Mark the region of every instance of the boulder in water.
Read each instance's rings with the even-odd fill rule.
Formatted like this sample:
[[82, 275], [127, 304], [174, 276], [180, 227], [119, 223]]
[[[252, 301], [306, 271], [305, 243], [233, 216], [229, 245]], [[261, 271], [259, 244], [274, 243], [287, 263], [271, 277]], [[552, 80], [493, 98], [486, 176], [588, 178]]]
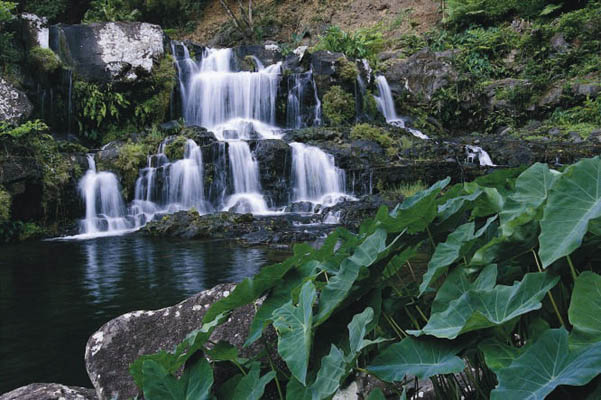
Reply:
[[7, 122], [10, 124], [17, 124], [21, 121], [27, 119], [31, 114], [34, 108], [24, 92], [20, 91], [7, 81], [0, 76], [0, 122]]
[[23, 387], [18, 388], [10, 392], [0, 395], [0, 400], [94, 400], [98, 399], [94, 390], [80, 387], [71, 387], [54, 383], [34, 383]]
[[[232, 284], [222, 284], [198, 294], [174, 306], [152, 311], [139, 311], [127, 313], [108, 322], [90, 337], [86, 346], [85, 357], [86, 368], [100, 400], [107, 400], [115, 398], [126, 399], [140, 394], [129, 372], [129, 365], [142, 355], [155, 353], [161, 350], [171, 351], [191, 332], [200, 328], [202, 319], [211, 304], [229, 295], [236, 286]], [[246, 348], [242, 347], [255, 314], [255, 304], [250, 304], [235, 310], [224, 324], [216, 328], [211, 337], [211, 342], [225, 341], [238, 348], [241, 357], [255, 357], [264, 347], [258, 342]], [[215, 366], [215, 381], [217, 386], [238, 371], [223, 366], [221, 362]], [[275, 341], [275, 332], [267, 330], [265, 334], [267, 340]]]
[[50, 28], [50, 48], [56, 52], [64, 63], [72, 68], [77, 75], [85, 80], [105, 83], [114, 81], [129, 82], [150, 74], [154, 65], [164, 54], [164, 35], [160, 26], [146, 23], [132, 22], [110, 22], [81, 25], [55, 25]]

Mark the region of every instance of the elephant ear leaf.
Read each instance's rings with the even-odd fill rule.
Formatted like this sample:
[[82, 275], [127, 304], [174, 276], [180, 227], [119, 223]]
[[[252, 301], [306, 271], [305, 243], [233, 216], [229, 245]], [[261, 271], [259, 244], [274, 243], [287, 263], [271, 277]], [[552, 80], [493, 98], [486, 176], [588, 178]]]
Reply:
[[292, 374], [304, 385], [305, 383], [311, 347], [313, 318], [312, 307], [316, 297], [316, 291], [312, 281], [307, 281], [302, 288], [299, 297], [299, 301], [297, 306], [293, 305], [291, 301], [274, 311], [273, 316], [274, 320], [273, 325], [278, 334], [278, 351], [286, 363]]
[[464, 361], [455, 355], [462, 349], [458, 345], [433, 339], [429, 339], [407, 337], [401, 341], [391, 345], [379, 354], [367, 368], [372, 373], [382, 380], [389, 382], [395, 382], [402, 381], [408, 374], [421, 379], [426, 379], [434, 375], [461, 372], [465, 366]]
[[539, 238], [539, 253], [542, 263], [545, 268], [557, 260], [570, 254], [581, 245], [584, 236], [588, 230], [589, 221], [601, 217], [601, 160], [598, 156], [591, 159], [585, 159], [571, 166], [558, 180], [551, 190], [548, 199], [541, 222], [541, 232]]
[[260, 363], [253, 363], [251, 369], [246, 376], [240, 379], [234, 390], [232, 400], [260, 400], [262, 397], [266, 386], [275, 376], [275, 372], [271, 371], [260, 377]]
[[601, 341], [580, 349], [570, 349], [568, 345], [568, 333], [564, 328], [548, 330], [520, 356], [512, 362], [509, 366], [498, 371], [497, 376], [499, 384], [491, 393], [491, 400], [503, 400], [508, 399], [517, 400], [526, 399], [530, 400], [543, 399], [558, 386], [563, 385], [580, 386], [585, 385], [601, 372]]
[[573, 327], [570, 337], [570, 344], [578, 346], [588, 344], [588, 343], [601, 341], [601, 275], [588, 271], [584, 271], [576, 279], [568, 312], [569, 320]]

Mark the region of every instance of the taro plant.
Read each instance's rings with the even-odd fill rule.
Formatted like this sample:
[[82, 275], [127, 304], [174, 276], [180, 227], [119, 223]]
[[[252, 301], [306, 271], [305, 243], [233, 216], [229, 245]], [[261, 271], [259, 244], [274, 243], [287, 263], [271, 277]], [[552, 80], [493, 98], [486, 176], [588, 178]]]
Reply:
[[[173, 351], [140, 357], [130, 369], [146, 400], [191, 398], [258, 399], [265, 393], [284, 399], [328, 399], [348, 383], [371, 374], [391, 396], [418, 398], [416, 387], [430, 379], [439, 399], [542, 399], [552, 394], [559, 398], [599, 398], [601, 366], [601, 277], [597, 254], [601, 239], [601, 159], [597, 157], [578, 162], [560, 172], [538, 163], [525, 170], [502, 170], [469, 183], [449, 185], [449, 177], [408, 198], [391, 210], [382, 207], [373, 218], [365, 220], [356, 234], [340, 228], [330, 234], [319, 249], [302, 243], [294, 247], [294, 254], [284, 262], [263, 268], [255, 277], [242, 281], [229, 296], [214, 303], [204, 315], [202, 325]], [[267, 350], [253, 359], [240, 359], [237, 349], [226, 343], [211, 343], [211, 332], [226, 320], [232, 310], [254, 302], [258, 307], [244, 345], [263, 343]], [[212, 369], [220, 363], [233, 364], [238, 372], [215, 388]], [[263, 334], [270, 325], [278, 337], [271, 341]], [[378, 388], [369, 398], [385, 398]], [[273, 360], [274, 350], [282, 360]]]

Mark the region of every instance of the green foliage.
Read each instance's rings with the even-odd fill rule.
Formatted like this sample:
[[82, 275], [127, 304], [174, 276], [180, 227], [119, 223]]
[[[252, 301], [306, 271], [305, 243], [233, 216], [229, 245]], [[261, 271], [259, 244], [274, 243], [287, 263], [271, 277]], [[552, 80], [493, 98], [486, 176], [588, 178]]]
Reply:
[[53, 73], [58, 70], [61, 66], [61, 62], [57, 55], [51, 50], [43, 48], [36, 46], [29, 51], [29, 56], [34, 67], [37, 72]]
[[330, 26], [323, 35], [319, 36], [319, 41], [314, 50], [325, 50], [342, 53], [351, 58], [360, 59], [368, 59], [374, 66], [377, 61], [376, 55], [383, 49], [385, 44], [380, 27], [377, 25], [371, 28], [363, 28], [358, 30], [353, 33], [348, 33], [344, 31], [337, 26]]
[[140, 15], [139, 11], [135, 8], [131, 9], [125, 0], [92, 0], [90, 3], [90, 7], [86, 13], [83, 20], [84, 23], [101, 22], [133, 21], [135, 21]]
[[[458, 391], [467, 399], [542, 399], [559, 389], [565, 398], [584, 395], [573, 391], [573, 386], [583, 386], [601, 373], [601, 335], [597, 319], [601, 308], [601, 275], [596, 261], [600, 233], [596, 200], [600, 192], [601, 158], [580, 161], [560, 173], [538, 163], [524, 171], [500, 171], [472, 182], [448, 187], [448, 178], [398, 204], [391, 212], [383, 206], [372, 219], [365, 220], [356, 234], [339, 228], [327, 237], [320, 248], [297, 244], [293, 256], [279, 264], [267, 267], [238, 285], [231, 294], [210, 306], [203, 320], [202, 335], [196, 332], [172, 353], [163, 352], [136, 360], [132, 371], [145, 395], [147, 388], [175, 384], [177, 370], [196, 353], [207, 366], [216, 362], [231, 362], [253, 378], [236, 375], [219, 388], [210, 389], [222, 398], [230, 398], [244, 382], [245, 393], [263, 393], [264, 382], [276, 377], [287, 399], [328, 399], [352, 376], [368, 373], [386, 382], [404, 383], [407, 376], [432, 380], [439, 398], [448, 398]], [[273, 325], [278, 337], [278, 351], [288, 368], [286, 373], [264, 359], [240, 361], [231, 346], [204, 348], [213, 329], [227, 319], [227, 314], [266, 295], [252, 322], [246, 346], [258, 339], [266, 326]], [[151, 359], [162, 372], [158, 375], [140, 367]], [[561, 225], [551, 225], [549, 220], [563, 221]], [[424, 259], [428, 269], [422, 277], [415, 275], [425, 270]], [[185, 368], [191, 375], [195, 363]], [[554, 238], [547, 237], [550, 228]]]
[[373, 141], [381, 145], [389, 156], [394, 156], [398, 151], [398, 146], [395, 140], [391, 137], [389, 132], [382, 128], [376, 127], [365, 123], [354, 125], [351, 131], [351, 139], [368, 140]]
[[39, 120], [34, 120], [32, 121], [28, 121], [18, 126], [14, 127], [10, 126], [5, 122], [0, 122], [0, 137], [5, 135], [10, 136], [17, 139], [21, 138], [25, 138], [29, 136], [35, 136], [48, 131], [48, 127], [43, 121]]
[[[533, 0], [529, 1], [513, 0], [447, 0], [447, 22], [457, 26], [466, 26], [473, 23], [490, 24], [505, 20], [514, 16], [519, 16], [525, 18], [530, 18], [535, 17], [541, 14], [547, 4], [546, 0]], [[549, 9], [545, 12], [549, 13]]]
[[416, 182], [400, 184], [394, 187], [393, 187], [392, 191], [405, 197], [410, 197], [426, 189], [428, 187], [420, 180], [416, 181]]
[[344, 57], [340, 57], [337, 61], [338, 75], [345, 81], [350, 83], [354, 83], [359, 75], [359, 71], [355, 63], [351, 61]]
[[13, 17], [13, 12], [15, 9], [18, 3], [5, 1], [0, 1], [0, 25], [11, 20]]
[[0, 224], [6, 223], [10, 219], [11, 207], [11, 197], [9, 193], [5, 190], [3, 186], [0, 185]]
[[64, 20], [65, 15], [68, 11], [69, 7], [73, 7], [69, 0], [28, 0], [21, 2], [25, 3], [24, 7], [24, 11], [48, 18], [50, 23], [55, 23]]
[[330, 123], [330, 125], [341, 125], [350, 123], [355, 116], [355, 100], [352, 94], [347, 92], [339, 86], [332, 86], [323, 97], [323, 113]]
[[139, 169], [145, 165], [148, 155], [152, 150], [146, 145], [142, 143], [133, 143], [130, 141], [119, 149], [119, 154], [117, 159], [114, 164], [116, 169], [121, 178], [121, 182], [124, 188], [132, 188], [139, 174]]
[[136, 102], [134, 113], [137, 126], [146, 126], [158, 123], [163, 122], [169, 109], [169, 105], [172, 91], [176, 83], [176, 72], [174, 68], [173, 60], [171, 56], [166, 56], [160, 62], [153, 71], [152, 75], [147, 82], [143, 83], [143, 91], [138, 97], [142, 97], [143, 101]]
[[76, 106], [76, 114], [80, 134], [92, 139], [99, 139], [102, 131], [116, 128], [120, 126], [123, 111], [128, 107], [130, 103], [122, 93], [114, 91], [112, 85], [100, 86], [94, 83], [82, 81], [76, 81], [74, 84], [74, 103]]
[[185, 147], [186, 139], [184, 136], [179, 136], [167, 144], [164, 151], [165, 154], [169, 160], [178, 160], [183, 159]]

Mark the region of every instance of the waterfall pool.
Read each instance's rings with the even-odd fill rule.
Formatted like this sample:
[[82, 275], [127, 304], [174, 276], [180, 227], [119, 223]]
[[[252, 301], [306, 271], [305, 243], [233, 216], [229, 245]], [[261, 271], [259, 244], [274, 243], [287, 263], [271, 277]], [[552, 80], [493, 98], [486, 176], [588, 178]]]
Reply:
[[149, 310], [173, 305], [198, 292], [220, 283], [237, 282], [256, 273], [261, 267], [281, 260], [287, 256], [287, 252], [258, 248], [243, 248], [227, 242], [210, 242], [158, 240], [132, 234], [123, 236], [96, 238], [92, 240], [27, 242], [0, 246], [0, 394], [33, 382], [50, 382], [91, 387], [84, 366], [84, 350], [88, 337], [109, 320], [130, 311], [144, 309]]

